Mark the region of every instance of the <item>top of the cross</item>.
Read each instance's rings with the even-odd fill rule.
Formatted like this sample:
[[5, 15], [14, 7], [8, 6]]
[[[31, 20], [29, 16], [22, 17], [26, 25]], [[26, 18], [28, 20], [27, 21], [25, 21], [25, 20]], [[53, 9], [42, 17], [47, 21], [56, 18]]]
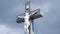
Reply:
[[25, 13], [30, 13], [30, 1], [26, 1], [28, 2], [25, 2]]

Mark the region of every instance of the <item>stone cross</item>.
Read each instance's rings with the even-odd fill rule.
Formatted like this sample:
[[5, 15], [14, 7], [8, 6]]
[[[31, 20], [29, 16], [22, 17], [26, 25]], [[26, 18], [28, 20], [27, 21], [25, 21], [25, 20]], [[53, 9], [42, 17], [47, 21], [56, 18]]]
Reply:
[[35, 9], [37, 10], [30, 11], [30, 1], [27, 1], [25, 4], [25, 13], [21, 15], [18, 15], [16, 21], [18, 23], [24, 23], [24, 28], [25, 34], [34, 34], [34, 27], [33, 20], [38, 18], [43, 17], [40, 11], [40, 9]]

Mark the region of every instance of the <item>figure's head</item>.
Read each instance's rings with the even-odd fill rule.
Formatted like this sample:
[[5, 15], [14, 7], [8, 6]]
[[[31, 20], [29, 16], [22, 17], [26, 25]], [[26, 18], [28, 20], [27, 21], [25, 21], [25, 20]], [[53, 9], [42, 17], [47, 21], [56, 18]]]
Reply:
[[30, 14], [26, 12], [26, 15], [28, 15]]

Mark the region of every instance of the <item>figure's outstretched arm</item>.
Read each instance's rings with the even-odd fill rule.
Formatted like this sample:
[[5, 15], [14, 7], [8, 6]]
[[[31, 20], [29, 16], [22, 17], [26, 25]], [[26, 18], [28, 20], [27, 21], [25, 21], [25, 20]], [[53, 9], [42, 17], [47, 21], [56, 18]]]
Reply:
[[17, 23], [21, 23], [24, 22], [24, 14], [20, 15], [18, 15], [16, 21]]
[[30, 15], [31, 16], [35, 15], [35, 14], [38, 12], [34, 10]]

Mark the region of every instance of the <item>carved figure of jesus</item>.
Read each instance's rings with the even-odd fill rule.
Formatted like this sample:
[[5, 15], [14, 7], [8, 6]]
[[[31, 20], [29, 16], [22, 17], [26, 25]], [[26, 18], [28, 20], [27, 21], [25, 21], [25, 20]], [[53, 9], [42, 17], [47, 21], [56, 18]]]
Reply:
[[30, 19], [29, 15], [30, 17], [29, 13], [26, 13], [24, 18], [25, 20], [24, 29], [25, 27], [25, 32], [28, 32], [25, 34], [29, 34], [30, 26], [30, 24], [29, 17]]

